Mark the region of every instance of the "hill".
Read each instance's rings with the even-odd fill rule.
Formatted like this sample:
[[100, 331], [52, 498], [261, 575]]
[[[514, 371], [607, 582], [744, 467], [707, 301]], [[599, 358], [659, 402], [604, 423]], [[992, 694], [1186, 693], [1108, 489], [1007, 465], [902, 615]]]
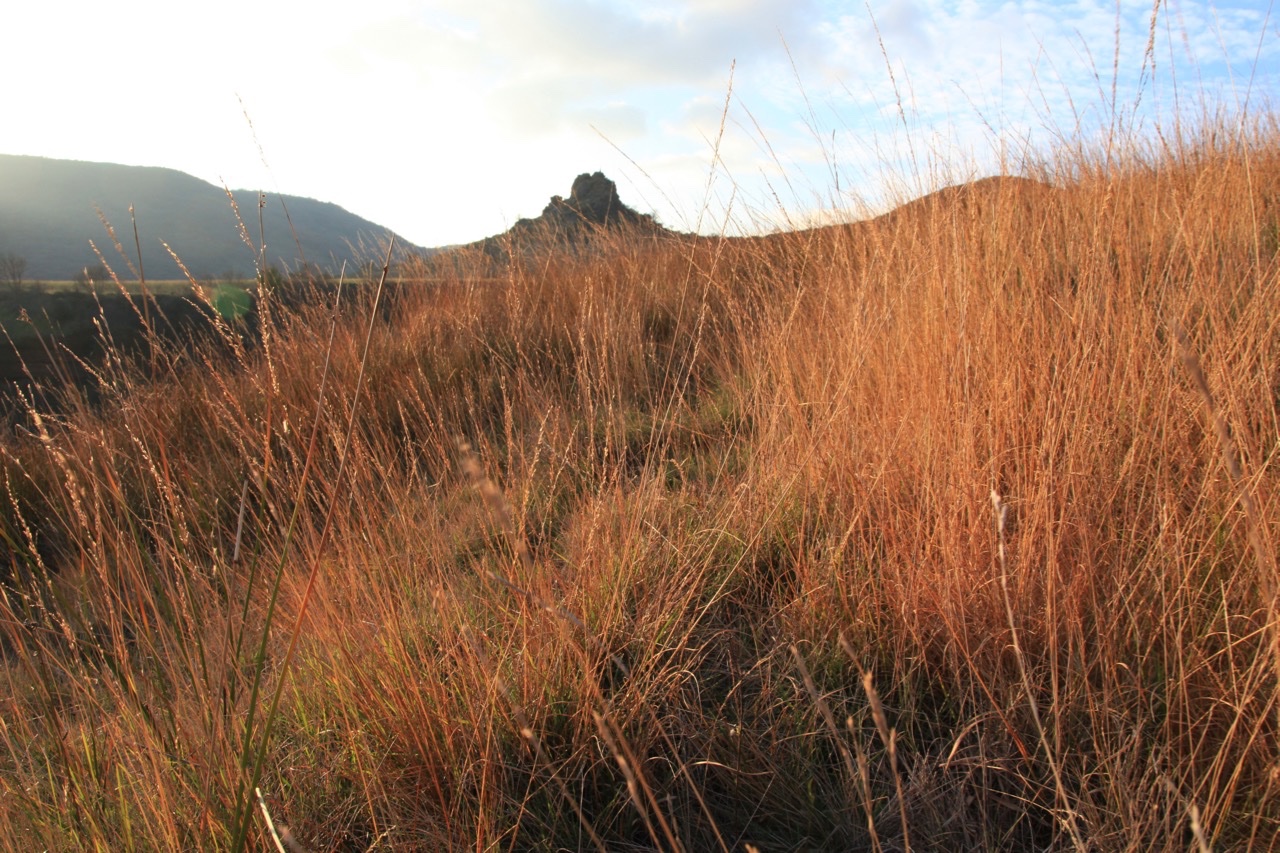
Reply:
[[[226, 190], [176, 170], [0, 154], [0, 254], [13, 253], [26, 259], [26, 280], [67, 280], [99, 262], [89, 244], [92, 239], [113, 267], [126, 270], [98, 216], [99, 210], [113, 226], [136, 264], [128, 207], [134, 206], [141, 241], [144, 269], [149, 279], [180, 279], [183, 274], [161, 243], [168, 243], [197, 278], [215, 278], [229, 273], [252, 278], [255, 257], [241, 237]], [[328, 269], [346, 260], [364, 261], [364, 254], [350, 247], [380, 241], [389, 230], [331, 203], [290, 195], [267, 195], [263, 216], [268, 263], [295, 270], [303, 260]], [[233, 194], [254, 244], [258, 243], [258, 192], [238, 189]], [[298, 239], [296, 245], [285, 212], [286, 206]], [[397, 242], [408, 249], [413, 247], [397, 237]]]
[[[508, 231], [471, 243], [442, 250], [428, 263], [436, 274], [447, 268], [475, 273], [488, 266], [491, 274], [516, 257], [537, 258], [555, 251], [577, 255], [597, 253], [621, 242], [632, 248], [641, 243], [730, 244], [758, 253], [758, 257], [776, 257], [789, 264], [795, 251], [809, 252], [819, 245], [836, 242], [844, 249], [858, 245], [862, 251], [874, 251], [878, 232], [890, 228], [923, 228], [943, 210], [971, 218], [987, 216], [1010, 200], [1028, 217], [1044, 206], [1053, 187], [1038, 180], [1015, 176], [992, 176], [943, 188], [903, 203], [875, 217], [813, 228], [742, 237], [703, 236], [668, 229], [651, 216], [637, 212], [620, 199], [615, 182], [599, 172], [578, 174], [567, 197], [553, 196], [538, 217], [519, 219]], [[480, 259], [481, 268], [471, 262]]]

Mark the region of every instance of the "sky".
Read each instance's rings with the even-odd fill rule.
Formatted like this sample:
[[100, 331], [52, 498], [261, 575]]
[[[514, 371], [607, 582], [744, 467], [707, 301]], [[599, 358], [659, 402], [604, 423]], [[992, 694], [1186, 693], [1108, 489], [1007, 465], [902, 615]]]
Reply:
[[602, 171], [617, 182], [622, 201], [676, 229], [739, 233], [827, 221], [960, 180], [1018, 168], [1067, 140], [1094, 137], [1119, 120], [1136, 137], [1211, 108], [1234, 114], [1270, 109], [1280, 88], [1280, 13], [1266, 0], [1065, 0], [858, 0], [360, 0], [194, 0], [65, 0], [61, 3], [9, 2], [0, 11], [0, 153], [170, 167], [233, 189], [258, 189], [331, 201], [426, 247], [462, 243], [500, 232], [522, 216], [536, 216], [553, 194], [566, 195], [577, 173]]

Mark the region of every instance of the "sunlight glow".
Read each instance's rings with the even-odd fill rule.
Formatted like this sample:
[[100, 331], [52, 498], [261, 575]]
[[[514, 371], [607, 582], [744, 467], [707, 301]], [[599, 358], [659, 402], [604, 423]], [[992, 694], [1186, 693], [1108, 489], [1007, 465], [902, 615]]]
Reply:
[[[177, 4], [135, 0], [106, 5], [75, 0], [69, 4], [9, 4], [0, 15], [0, 30], [10, 34], [3, 57], [11, 80], [0, 91], [0, 109], [6, 118], [0, 152], [175, 168], [215, 183], [322, 198], [386, 225], [423, 245], [455, 244], [498, 232], [522, 215], [535, 215], [581, 171], [603, 170], [618, 180], [624, 199], [675, 227], [692, 227], [705, 205], [746, 204], [756, 216], [855, 206], [913, 155], [934, 154], [998, 168], [999, 152], [1052, 143], [1055, 134], [1106, 123], [1114, 112], [1146, 125], [1207, 99], [1233, 110], [1245, 97], [1269, 103], [1280, 80], [1276, 23], [1258, 3], [1161, 3], [1149, 57], [1150, 2], [1093, 2], [890, 0], [865, 7], [812, 0], [672, 0], [659, 4], [547, 0], [513, 3], [377, 0], [360, 4], [280, 2]], [[731, 67], [733, 97], [715, 157]], [[710, 200], [704, 194], [713, 164], [717, 174]]]

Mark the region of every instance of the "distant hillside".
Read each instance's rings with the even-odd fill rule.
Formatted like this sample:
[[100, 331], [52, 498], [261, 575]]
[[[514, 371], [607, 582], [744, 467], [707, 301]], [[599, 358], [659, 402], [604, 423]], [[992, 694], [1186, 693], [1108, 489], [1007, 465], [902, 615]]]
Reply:
[[[241, 237], [225, 190], [176, 170], [0, 154], [0, 255], [11, 253], [25, 257], [27, 280], [66, 280], [98, 262], [88, 242], [92, 239], [115, 270], [128, 273], [95, 212], [100, 209], [116, 230], [132, 260], [136, 263], [128, 206], [134, 206], [148, 279], [179, 279], [182, 273], [161, 244], [168, 243], [196, 277], [213, 278], [229, 273], [251, 278], [255, 259]], [[303, 260], [335, 271], [342, 260], [368, 261], [367, 253], [350, 249], [363, 243], [374, 247], [387, 236], [389, 230], [332, 204], [295, 196], [267, 194], [264, 216], [268, 263], [295, 270]], [[252, 240], [258, 241], [258, 192], [238, 190], [233, 193]], [[280, 202], [284, 201], [301, 245], [300, 253]], [[416, 248], [396, 238], [405, 249]]]
[[860, 246], [869, 251], [876, 247], [870, 242], [871, 230], [930, 220], [942, 208], [966, 217], [984, 215], [1005, 202], [1005, 196], [1015, 198], [1025, 214], [1043, 205], [1054, 188], [1037, 180], [1013, 176], [993, 176], [940, 189], [872, 218], [845, 223], [746, 237], [709, 237], [669, 230], [649, 215], [639, 213], [620, 200], [615, 182], [600, 172], [579, 174], [573, 182], [569, 197], [553, 196], [539, 216], [520, 219], [504, 233], [438, 252], [432, 263], [438, 268], [466, 263], [464, 259], [478, 257], [501, 266], [517, 255], [539, 257], [552, 250], [590, 251], [593, 247], [615, 245], [614, 237], [624, 233], [627, 239], [696, 242], [711, 240], [758, 247], [765, 257], [789, 256], [810, 251], [813, 240], [842, 240], [844, 246]]

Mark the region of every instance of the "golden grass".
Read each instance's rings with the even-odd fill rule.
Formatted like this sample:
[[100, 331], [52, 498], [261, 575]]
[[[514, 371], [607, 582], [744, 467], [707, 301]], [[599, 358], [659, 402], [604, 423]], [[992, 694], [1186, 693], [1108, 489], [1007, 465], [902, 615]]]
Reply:
[[1030, 181], [993, 181], [935, 195], [868, 223], [745, 240], [610, 240], [599, 253], [522, 259], [497, 283], [475, 281], [461, 262], [443, 281], [395, 292], [388, 321], [374, 323], [366, 286], [332, 319], [327, 304], [274, 312], [262, 347], [219, 349], [145, 384], [123, 362], [104, 375], [117, 389], [97, 408], [68, 399], [61, 415], [36, 415], [4, 443], [0, 845], [7, 849], [274, 848], [267, 820], [298, 849], [1079, 849], [1269, 849], [1280, 843], [1275, 546], [1280, 433], [1279, 130], [1268, 116], [1235, 135], [1211, 121], [1199, 136], [1125, 152], [1121, 168], [1067, 153]]

